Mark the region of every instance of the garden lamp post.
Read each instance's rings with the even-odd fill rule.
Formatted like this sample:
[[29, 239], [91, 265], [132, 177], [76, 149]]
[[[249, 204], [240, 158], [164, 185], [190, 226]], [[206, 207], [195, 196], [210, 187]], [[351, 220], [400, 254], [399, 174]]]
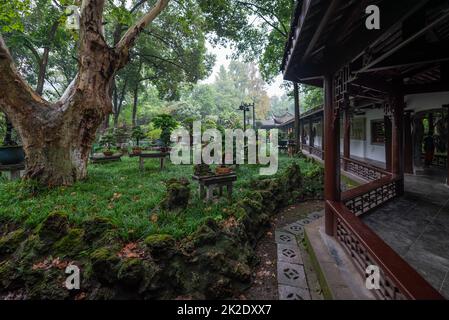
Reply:
[[246, 112], [249, 112], [250, 110], [250, 105], [245, 103], [242, 103], [239, 107], [238, 111], [239, 110], [244, 112], [243, 113], [244, 119], [243, 118], [244, 126], [244, 131], [246, 131], [246, 121], [247, 123], [246, 116]]

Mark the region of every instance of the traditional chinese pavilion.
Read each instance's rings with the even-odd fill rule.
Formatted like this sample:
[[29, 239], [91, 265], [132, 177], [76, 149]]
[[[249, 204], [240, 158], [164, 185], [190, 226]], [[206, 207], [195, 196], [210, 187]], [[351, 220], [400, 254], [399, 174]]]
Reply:
[[[380, 289], [373, 292], [380, 299], [434, 299], [449, 298], [449, 191], [448, 184], [449, 98], [449, 2], [441, 0], [344, 0], [299, 0], [293, 16], [289, 41], [286, 45], [282, 69], [286, 80], [324, 88], [324, 105], [301, 116], [302, 147], [307, 155], [323, 161], [325, 170], [325, 217], [322, 223], [323, 234], [337, 242], [361, 273], [365, 275], [367, 267], [374, 265], [381, 269]], [[422, 161], [423, 141], [428, 135], [435, 141], [435, 155], [430, 166], [425, 167]], [[380, 29], [369, 30], [366, 25], [368, 5], [378, 6], [380, 14]], [[341, 174], [353, 177], [361, 184], [356, 187], [342, 192]]]

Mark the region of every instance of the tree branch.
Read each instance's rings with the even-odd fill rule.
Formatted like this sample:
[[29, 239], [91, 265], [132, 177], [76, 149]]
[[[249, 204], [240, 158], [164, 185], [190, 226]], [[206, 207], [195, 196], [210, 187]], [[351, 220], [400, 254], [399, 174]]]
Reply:
[[1, 35], [0, 36], [0, 105], [0, 109], [5, 112], [10, 119], [14, 123], [18, 116], [23, 117], [29, 116], [38, 110], [43, 111], [45, 107], [49, 107], [51, 105], [38, 95], [22, 78], [16, 69], [11, 55]]
[[83, 0], [81, 7], [80, 22], [80, 52], [89, 51], [93, 43], [96, 46], [107, 47], [107, 44], [104, 38], [103, 17], [104, 5], [105, 0]]
[[146, 14], [135, 24], [128, 29], [121, 39], [117, 45], [117, 49], [120, 54], [120, 57], [123, 62], [127, 60], [129, 53], [129, 49], [134, 45], [135, 41], [145, 27], [147, 26], [157, 18], [161, 12], [165, 9], [169, 2], [169, 0], [158, 0], [154, 7]]

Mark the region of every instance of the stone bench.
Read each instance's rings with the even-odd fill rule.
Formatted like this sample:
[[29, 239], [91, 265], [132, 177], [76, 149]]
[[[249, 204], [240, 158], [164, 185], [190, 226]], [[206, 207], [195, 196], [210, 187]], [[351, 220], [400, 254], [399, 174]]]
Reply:
[[4, 165], [0, 165], [0, 172], [9, 172], [9, 180], [13, 181], [16, 180], [20, 179], [20, 171], [24, 170], [25, 168], [25, 164], [23, 163], [19, 163], [21, 164]]
[[119, 155], [105, 156], [94, 156], [90, 157], [91, 164], [92, 163], [104, 163], [117, 161], [121, 161], [121, 159], [122, 155], [120, 153]]
[[233, 173], [228, 174], [208, 176], [193, 176], [192, 179], [198, 181], [199, 185], [199, 189], [200, 199], [204, 199], [204, 198], [208, 201], [212, 200], [213, 196], [213, 192], [214, 188], [219, 188], [219, 195], [222, 196], [223, 194], [223, 188], [226, 187], [227, 189], [228, 198], [231, 199], [233, 191], [233, 183], [237, 180], [237, 176]]
[[166, 152], [159, 152], [157, 153], [141, 153], [137, 155], [133, 154], [130, 154], [130, 157], [139, 157], [139, 166], [140, 170], [144, 170], [144, 163], [145, 159], [160, 159], [160, 168], [163, 169], [164, 167], [164, 161], [167, 156], [169, 156], [170, 153]]

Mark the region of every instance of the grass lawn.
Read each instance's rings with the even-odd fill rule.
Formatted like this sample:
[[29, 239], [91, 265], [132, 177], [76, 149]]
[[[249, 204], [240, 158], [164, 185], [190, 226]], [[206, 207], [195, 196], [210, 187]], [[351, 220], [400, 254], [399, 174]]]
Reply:
[[[197, 183], [192, 182], [190, 186], [192, 191], [190, 204], [186, 210], [181, 212], [164, 212], [160, 211], [150, 219], [152, 212], [158, 205], [165, 194], [165, 181], [171, 178], [187, 178], [191, 181], [193, 170], [193, 165], [174, 165], [167, 162], [164, 170], [159, 170], [159, 159], [146, 159], [144, 172], [139, 171], [138, 166], [139, 159], [125, 156], [121, 162], [90, 165], [88, 179], [69, 187], [61, 187], [41, 192], [34, 196], [27, 190], [27, 184], [22, 182], [9, 182], [2, 178], [0, 180], [0, 219], [11, 220], [23, 223], [28, 227], [35, 227], [46, 218], [51, 212], [62, 212], [67, 214], [72, 223], [77, 224], [94, 217], [106, 217], [116, 226], [124, 240], [136, 240], [151, 234], [168, 234], [179, 239], [194, 232], [209, 216], [219, 220], [226, 215], [227, 209], [231, 204], [224, 198], [217, 203], [205, 204], [198, 199]], [[259, 165], [241, 165], [237, 172], [238, 178], [234, 190], [234, 201], [250, 195], [247, 187], [251, 179], [259, 178]], [[278, 175], [291, 163], [295, 161], [299, 163], [304, 174], [314, 166], [303, 159], [294, 159], [281, 155], [279, 161]]]

